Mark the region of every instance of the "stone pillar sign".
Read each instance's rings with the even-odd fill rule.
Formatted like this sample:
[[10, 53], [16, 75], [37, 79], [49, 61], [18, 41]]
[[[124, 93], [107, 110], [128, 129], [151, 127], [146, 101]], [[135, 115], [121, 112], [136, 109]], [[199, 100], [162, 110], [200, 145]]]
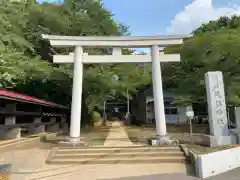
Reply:
[[227, 114], [226, 109], [225, 96], [223, 78], [222, 72], [217, 71], [215, 72], [207, 72], [205, 75], [205, 79], [207, 95], [208, 109], [209, 121], [210, 131], [211, 135], [218, 137], [223, 136], [227, 136], [229, 135], [228, 128]]
[[240, 129], [240, 107], [235, 107], [234, 110], [235, 117], [236, 121], [237, 129]]

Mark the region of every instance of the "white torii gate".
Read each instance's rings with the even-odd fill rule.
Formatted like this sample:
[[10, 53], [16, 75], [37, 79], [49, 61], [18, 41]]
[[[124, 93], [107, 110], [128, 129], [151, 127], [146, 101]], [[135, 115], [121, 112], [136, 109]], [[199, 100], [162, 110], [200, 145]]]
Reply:
[[[99, 36], [64, 36], [46, 35], [42, 35], [43, 39], [46, 39], [50, 40], [50, 45], [58, 47], [75, 47], [74, 53], [70, 53], [70, 55], [54, 55], [53, 60], [56, 63], [74, 63], [72, 98], [70, 128], [70, 137], [69, 139], [71, 143], [80, 143], [80, 137], [81, 114], [82, 94], [83, 72], [83, 64], [102, 63], [141, 63], [152, 62], [152, 77], [153, 87], [154, 103], [156, 127], [156, 139], [160, 141], [168, 139], [166, 128], [166, 124], [164, 106], [164, 102], [162, 86], [162, 79], [160, 62], [176, 62], [180, 61], [180, 55], [178, 54], [165, 55], [159, 51], [159, 47], [166, 47], [172, 45], [178, 45], [182, 44], [184, 38], [188, 38], [192, 35], [166, 36], [157, 36], [147, 37], [141, 36], [137, 37], [131, 36], [105, 36], [107, 37]], [[112, 47], [113, 51], [112, 55], [89, 55], [83, 52], [83, 47]], [[123, 48], [139, 48], [137, 47], [146, 48], [151, 48], [151, 54], [143, 55], [122, 55], [121, 50]]]

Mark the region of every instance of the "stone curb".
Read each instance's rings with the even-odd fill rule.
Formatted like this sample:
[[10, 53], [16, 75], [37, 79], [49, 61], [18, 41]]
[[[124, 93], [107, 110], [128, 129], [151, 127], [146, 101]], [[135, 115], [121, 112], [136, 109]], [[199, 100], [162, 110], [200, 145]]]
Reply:
[[184, 152], [184, 155], [188, 157], [189, 156], [189, 152], [188, 149], [185, 144], [179, 144], [180, 149]]
[[18, 142], [22, 140], [23, 138], [19, 139], [15, 139], [9, 140], [4, 140], [0, 142], [0, 148], [3, 144], [4, 145], [11, 143]]
[[56, 160], [52, 160], [47, 164], [56, 165], [81, 165], [85, 164], [98, 165], [102, 164], [101, 165], [105, 164], [109, 165], [114, 164], [150, 164], [162, 164], [167, 163], [165, 164], [174, 163], [185, 164], [183, 159], [152, 159], [144, 160], [140, 159], [132, 160], [122, 160], [118, 159], [114, 160], [97, 160], [93, 159], [95, 160], [88, 160], [78, 161], [64, 160], [60, 161]]
[[197, 169], [196, 164], [198, 157], [197, 155], [190, 150], [189, 150], [185, 144], [181, 144], [179, 145], [180, 147], [183, 151], [186, 157], [187, 161], [189, 164], [193, 165], [196, 175], [197, 173]]
[[13, 140], [9, 142], [11, 143], [2, 143], [2, 146], [0, 143], [0, 152], [4, 152], [6, 150], [10, 148], [14, 148], [14, 147], [22, 144], [25, 143], [39, 142], [43, 139], [49, 136], [59, 135], [57, 134], [59, 133], [51, 133], [43, 135], [45, 134], [41, 133], [39, 133], [41, 134], [32, 135], [25, 138], [23, 138], [19, 140]]
[[58, 147], [54, 147], [54, 149], [53, 147], [47, 158], [45, 162], [46, 164], [50, 164], [52, 160], [58, 149]]

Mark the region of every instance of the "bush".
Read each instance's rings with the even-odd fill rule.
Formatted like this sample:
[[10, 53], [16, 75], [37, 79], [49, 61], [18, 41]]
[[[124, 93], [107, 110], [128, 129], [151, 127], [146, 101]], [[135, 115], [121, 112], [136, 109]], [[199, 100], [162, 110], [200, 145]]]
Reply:
[[101, 116], [99, 112], [95, 111], [92, 111], [92, 121], [93, 123], [97, 122], [101, 120]]

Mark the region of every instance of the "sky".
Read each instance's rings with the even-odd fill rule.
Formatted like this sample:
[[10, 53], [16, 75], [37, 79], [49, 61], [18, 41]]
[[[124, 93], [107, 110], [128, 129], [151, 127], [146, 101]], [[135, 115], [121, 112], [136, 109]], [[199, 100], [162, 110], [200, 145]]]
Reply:
[[[234, 14], [240, 14], [240, 0], [103, 0], [104, 6], [110, 11], [114, 14], [114, 19], [130, 27], [131, 35], [138, 36], [176, 34], [186, 34], [191, 33], [194, 29], [198, 27], [203, 23], [213, 20], [217, 19], [221, 16], [225, 15], [230, 16]], [[37, 0], [39, 1], [52, 2], [57, 0]]]
[[[104, 4], [104, 7], [114, 14], [114, 19], [118, 22], [123, 24], [129, 26], [130, 31], [132, 36], [152, 36], [156, 35], [179, 34], [188, 34], [201, 25], [201, 24], [209, 22], [211, 20], [215, 20], [224, 15], [230, 16], [234, 14], [240, 15], [240, 0], [102, 0]], [[38, 0], [38, 2], [55, 2], [60, 0]], [[136, 49], [137, 52], [145, 51], [146, 53], [150, 49], [143, 49], [139, 48], [141, 49]]]
[[132, 35], [152, 35], [175, 34], [184, 34], [191, 33], [193, 29], [210, 20], [214, 20], [218, 18], [223, 15], [240, 14], [240, 0], [174, 0], [103, 0], [105, 7], [111, 11], [114, 15], [114, 17], [117, 21], [129, 26], [132, 33]]

